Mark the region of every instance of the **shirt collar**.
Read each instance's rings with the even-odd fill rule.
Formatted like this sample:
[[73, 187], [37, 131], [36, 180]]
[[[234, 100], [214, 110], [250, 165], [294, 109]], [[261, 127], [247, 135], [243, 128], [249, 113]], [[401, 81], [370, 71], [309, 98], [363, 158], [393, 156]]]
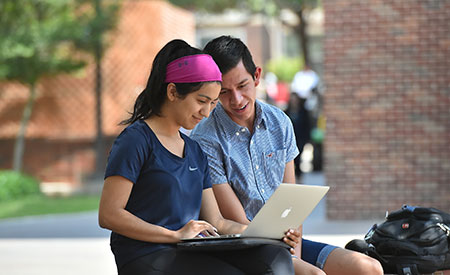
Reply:
[[267, 117], [266, 119], [266, 114], [263, 109], [264, 106], [257, 100], [256, 99], [255, 104], [256, 115], [255, 118], [254, 127], [263, 127], [261, 128], [266, 129], [266, 123]]
[[[235, 136], [235, 133], [240, 131], [243, 127], [232, 120], [228, 115], [223, 107], [219, 101], [213, 113], [217, 120], [217, 121], [221, 121], [223, 127], [226, 134], [228, 138]], [[266, 120], [265, 115], [263, 111], [263, 105], [256, 99], [255, 108], [256, 112], [254, 124], [254, 128], [261, 128], [266, 129]]]

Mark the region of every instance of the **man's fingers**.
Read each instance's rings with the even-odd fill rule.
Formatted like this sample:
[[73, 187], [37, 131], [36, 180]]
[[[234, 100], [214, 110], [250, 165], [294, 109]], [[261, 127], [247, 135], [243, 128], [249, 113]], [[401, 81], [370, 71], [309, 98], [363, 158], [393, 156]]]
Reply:
[[293, 248], [294, 248], [296, 247], [298, 243], [289, 239], [290, 238], [284, 237], [283, 240], [284, 242]]
[[291, 229], [287, 231], [285, 235], [286, 237], [296, 243], [298, 243], [300, 239], [300, 232], [297, 230]]

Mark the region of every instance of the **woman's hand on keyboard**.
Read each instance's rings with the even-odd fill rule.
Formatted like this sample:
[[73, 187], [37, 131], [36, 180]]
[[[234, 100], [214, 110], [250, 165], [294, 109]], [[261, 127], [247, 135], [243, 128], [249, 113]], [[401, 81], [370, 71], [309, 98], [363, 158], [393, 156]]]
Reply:
[[193, 238], [201, 235], [202, 236], [218, 236], [217, 229], [207, 222], [206, 221], [202, 221], [190, 220], [189, 222], [180, 229], [177, 232], [180, 240], [182, 239], [189, 238]]

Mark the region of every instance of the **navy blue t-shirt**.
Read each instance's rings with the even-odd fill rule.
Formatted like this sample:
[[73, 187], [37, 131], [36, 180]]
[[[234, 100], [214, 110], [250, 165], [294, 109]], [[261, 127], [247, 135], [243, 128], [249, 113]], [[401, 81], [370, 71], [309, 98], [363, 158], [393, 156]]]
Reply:
[[[180, 158], [167, 150], [159, 141], [149, 126], [144, 121], [140, 120], [125, 128], [115, 141], [111, 149], [105, 174], [105, 178], [118, 175], [130, 180], [133, 184], [131, 193], [125, 209], [140, 218], [152, 224], [159, 225], [172, 230], [177, 230], [184, 226], [191, 219], [198, 221], [203, 189], [211, 188], [208, 169], [207, 159], [198, 144], [185, 135], [180, 133], [185, 143], [184, 152], [184, 158]], [[125, 264], [139, 257], [170, 246], [169, 244], [158, 244], [135, 240], [116, 233], [111, 232], [111, 249], [115, 256], [116, 262], [119, 269]]]

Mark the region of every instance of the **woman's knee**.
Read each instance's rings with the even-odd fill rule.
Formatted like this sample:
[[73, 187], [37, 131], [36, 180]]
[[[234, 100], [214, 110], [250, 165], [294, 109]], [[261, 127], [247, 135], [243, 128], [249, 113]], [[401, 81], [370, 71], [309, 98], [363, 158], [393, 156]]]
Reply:
[[384, 273], [382, 266], [379, 261], [375, 259], [365, 255], [361, 255], [364, 256], [361, 260], [360, 258], [360, 269], [365, 273], [361, 273], [361, 274], [374, 275], [383, 275]]
[[384, 273], [383, 269], [379, 261], [366, 255], [357, 252], [353, 252], [358, 256], [356, 256], [352, 266], [354, 267], [352, 269], [353, 273], [351, 274], [356, 274], [375, 275], [383, 275]]
[[326, 274], [334, 275], [335, 274], [358, 275], [362, 274], [369, 275], [383, 275], [383, 270], [381, 264], [377, 260], [370, 257], [366, 255], [361, 253], [340, 248], [339, 248], [332, 251], [329, 256], [325, 264], [324, 271], [325, 269]]
[[295, 275], [326, 275], [326, 273], [317, 267], [310, 264], [302, 260], [295, 258], [293, 258], [293, 263], [294, 267]]

